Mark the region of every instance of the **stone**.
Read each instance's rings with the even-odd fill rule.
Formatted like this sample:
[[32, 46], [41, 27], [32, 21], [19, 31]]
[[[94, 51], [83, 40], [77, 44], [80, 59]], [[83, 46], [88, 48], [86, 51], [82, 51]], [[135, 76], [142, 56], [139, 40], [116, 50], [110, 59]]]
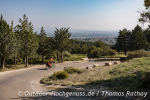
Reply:
[[97, 67], [98, 65], [99, 64], [94, 64], [93, 67]]
[[115, 64], [119, 64], [119, 62], [117, 61], [115, 62], [113, 63]]
[[87, 69], [92, 69], [93, 65], [90, 65], [85, 68]]
[[104, 64], [106, 65], [104, 66], [109, 66], [113, 64], [109, 62]]

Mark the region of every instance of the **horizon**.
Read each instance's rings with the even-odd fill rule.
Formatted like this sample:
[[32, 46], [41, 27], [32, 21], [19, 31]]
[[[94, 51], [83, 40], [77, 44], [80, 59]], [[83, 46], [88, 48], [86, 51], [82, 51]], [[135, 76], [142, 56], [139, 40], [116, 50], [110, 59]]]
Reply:
[[[97, 30], [83, 29], [75, 29], [69, 28], [69, 32], [73, 33], [71, 32], [75, 33], [82, 32], [119, 32], [119, 30]], [[50, 33], [50, 34], [54, 33], [55, 29], [55, 27], [43, 27], [46, 33]], [[34, 30], [38, 32], [39, 33], [40, 33], [41, 27], [34, 27]], [[58, 29], [60, 29], [59, 27]], [[65, 27], [64, 26], [64, 28], [65, 28]], [[66, 28], [67, 28], [67, 27], [66, 26]]]
[[43, 26], [44, 28], [49, 27], [55, 27], [59, 28], [66, 27], [70, 27], [71, 30], [78, 30], [109, 31], [118, 31], [123, 29], [126, 28], [129, 30], [134, 28], [137, 24], [141, 24], [139, 25], [142, 26], [141, 23], [138, 22], [139, 14], [137, 11], [141, 11], [145, 9], [144, 5], [143, 7], [144, 1], [142, 0], [81, 0], [50, 0], [43, 0], [45, 1], [37, 0], [31, 0], [33, 1], [27, 0], [21, 0], [23, 1], [17, 0], [4, 0], [6, 1], [1, 1], [0, 8], [1, 9], [6, 9], [0, 12], [2, 14], [4, 19], [9, 23], [7, 24], [11, 24], [12, 19], [15, 27], [17, 24], [21, 24], [18, 22], [19, 18], [23, 19], [23, 15], [26, 14], [27, 17], [29, 22], [32, 22], [33, 28], [40, 28]]

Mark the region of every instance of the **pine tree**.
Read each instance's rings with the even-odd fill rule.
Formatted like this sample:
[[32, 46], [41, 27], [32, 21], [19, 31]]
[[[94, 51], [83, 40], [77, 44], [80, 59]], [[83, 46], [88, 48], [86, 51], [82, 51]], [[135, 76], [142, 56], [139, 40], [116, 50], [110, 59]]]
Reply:
[[142, 28], [138, 25], [132, 30], [131, 41], [130, 39], [131, 50], [133, 51], [134, 50], [145, 49], [146, 45], [147, 45], [147, 41], [146, 38], [143, 33]]
[[126, 29], [122, 29], [124, 30], [120, 30], [119, 33], [118, 37], [116, 38], [117, 40], [116, 41], [115, 48], [118, 52], [123, 51], [124, 51], [125, 54], [125, 56], [130, 47], [130, 43], [129, 45], [130, 40], [131, 32]]
[[54, 34], [55, 34], [55, 38], [54, 36], [55, 40], [54, 43], [56, 48], [61, 54], [61, 59], [63, 63], [63, 53], [64, 51], [69, 49], [72, 45], [70, 45], [74, 42], [70, 39], [69, 39], [71, 35], [70, 31], [69, 33], [69, 28], [61, 28], [60, 30], [56, 28], [56, 30]]
[[12, 32], [12, 28], [9, 26], [10, 25], [6, 23], [8, 22], [4, 20], [2, 15], [1, 13], [0, 24], [0, 52], [1, 64], [1, 68], [4, 69], [5, 59], [6, 59], [15, 55], [16, 53], [17, 55], [17, 52], [15, 48], [17, 47], [16, 41], [17, 41], [16, 37], [13, 31]]
[[44, 26], [42, 26], [39, 36], [39, 41], [38, 54], [42, 55], [42, 62], [44, 62], [44, 56], [46, 56], [48, 52], [49, 50], [50, 52], [50, 45], [48, 45], [49, 42], [47, 36], [45, 35], [47, 35], [43, 27]]
[[23, 16], [23, 20], [19, 18], [20, 25], [17, 25], [15, 28], [15, 33], [17, 33], [18, 37], [19, 35], [22, 41], [21, 42], [22, 47], [20, 52], [21, 52], [23, 56], [24, 54], [25, 59], [25, 63], [28, 68], [28, 58], [31, 57], [35, 56], [36, 54], [36, 52], [38, 48], [38, 40], [37, 33], [35, 32], [33, 32], [33, 26], [31, 22], [28, 22], [28, 17], [26, 17], [25, 13]]
[[144, 5], [146, 9], [147, 10], [142, 11], [142, 13], [140, 13], [139, 23], [140, 22], [143, 24], [147, 22], [150, 23], [150, 0], [144, 0]]
[[20, 44], [21, 42], [20, 37], [18, 37], [16, 33], [14, 33], [13, 23], [13, 22], [12, 20], [11, 27], [12, 33], [16, 34], [15, 35], [15, 37], [17, 38], [16, 41], [15, 51], [17, 52], [14, 52], [14, 63], [16, 66], [16, 56], [17, 56], [20, 49], [21, 49], [21, 45]]

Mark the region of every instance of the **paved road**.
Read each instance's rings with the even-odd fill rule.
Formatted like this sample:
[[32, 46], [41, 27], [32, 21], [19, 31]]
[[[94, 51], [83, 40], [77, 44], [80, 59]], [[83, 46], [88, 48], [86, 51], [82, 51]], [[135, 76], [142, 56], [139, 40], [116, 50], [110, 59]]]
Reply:
[[[32, 92], [33, 91], [46, 91], [46, 89], [38, 85], [37, 84], [42, 77], [43, 79], [43, 76], [51, 74], [55, 71], [57, 71], [61, 70], [65, 67], [69, 67], [71, 66], [80, 68], [84, 68], [88, 65], [99, 64], [100, 66], [104, 65], [105, 62], [83, 62], [79, 63], [70, 63], [56, 64], [57, 66], [56, 68], [52, 69], [45, 70], [45, 65], [38, 65], [32, 68], [22, 69], [13, 71], [1, 72], [0, 73], [0, 100], [11, 100], [9, 99], [26, 100], [30, 99], [33, 100], [42, 100], [41, 98], [34, 98], [22, 97], [18, 96], [18, 92], [21, 91], [24, 93], [26, 91]], [[61, 99], [60, 98], [60, 97], [56, 97], [55, 100]], [[67, 100], [71, 100], [68, 98], [64, 99]], [[47, 98], [47, 99], [48, 100], [52, 98]], [[46, 99], [44, 96], [45, 99], [42, 99], [44, 100]], [[78, 99], [80, 100], [79, 97]]]

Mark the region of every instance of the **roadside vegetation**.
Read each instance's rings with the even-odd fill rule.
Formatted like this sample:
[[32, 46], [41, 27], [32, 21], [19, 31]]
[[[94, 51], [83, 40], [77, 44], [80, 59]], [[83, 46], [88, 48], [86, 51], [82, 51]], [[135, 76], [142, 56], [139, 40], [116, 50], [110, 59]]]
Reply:
[[87, 58], [87, 54], [73, 54], [72, 57], [76, 57]]
[[[29, 66], [27, 67], [23, 64], [19, 64], [21, 65], [5, 65], [5, 68], [3, 69], [0, 68], [0, 72], [9, 71], [21, 69], [33, 67], [35, 66], [35, 64], [29, 64]], [[41, 64], [36, 64], [36, 65], [40, 65]]]
[[[40, 80], [41, 83], [48, 84], [59, 84], [55, 82], [60, 81], [63, 79], [64, 80], [65, 79], [69, 79], [67, 78], [71, 76], [69, 75], [78, 74], [76, 75], [83, 73], [84, 71], [84, 70], [72, 67], [65, 67], [63, 71], [54, 72], [52, 75], [46, 76]], [[63, 84], [63, 85], [67, 85], [68, 83], [67, 84]]]
[[127, 56], [128, 57], [120, 57], [120, 61], [122, 62], [127, 61], [131, 59], [136, 58], [146, 57], [150, 57], [150, 52], [149, 52], [145, 50], [134, 50], [136, 51], [129, 52]]
[[117, 55], [109, 56], [102, 56], [99, 58], [117, 58], [124, 57], [128, 57], [123, 54], [115, 54]]
[[28, 68], [23, 66], [25, 65], [6, 65], [4, 69], [1, 69], [0, 67], [0, 72], [8, 71], [21, 69], [24, 68]]
[[[80, 74], [76, 72], [74, 73], [67, 73], [69, 74], [68, 77], [67, 77], [63, 79], [52, 80], [50, 77], [54, 75], [55, 73], [50, 76], [45, 76], [45, 77], [41, 79], [41, 83], [47, 84], [50, 85], [55, 85], [70, 86], [86, 88], [97, 89], [104, 88], [104, 87], [110, 90], [121, 91], [128, 91], [126, 90], [135, 91], [149, 91], [150, 87], [150, 57], [145, 57], [141, 58], [135, 58], [127, 62], [122, 63], [119, 65], [105, 66], [101, 66], [91, 69], [79, 69], [82, 70], [82, 74], [81, 72]], [[73, 69], [68, 69], [70, 70], [65, 70], [70, 72]]]

